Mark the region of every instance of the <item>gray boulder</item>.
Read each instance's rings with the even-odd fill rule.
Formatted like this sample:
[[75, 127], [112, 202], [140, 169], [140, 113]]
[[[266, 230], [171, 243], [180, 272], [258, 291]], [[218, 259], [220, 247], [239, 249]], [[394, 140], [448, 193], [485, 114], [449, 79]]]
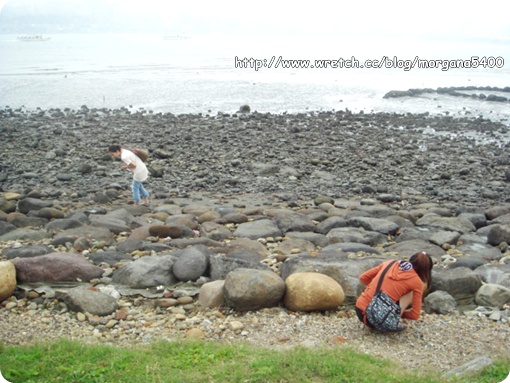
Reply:
[[50, 232], [59, 232], [70, 229], [77, 228], [83, 226], [82, 222], [76, 219], [68, 218], [69, 219], [63, 218], [65, 219], [58, 219], [51, 221], [50, 222], [46, 224], [45, 229]]
[[493, 360], [486, 356], [482, 356], [471, 361], [461, 366], [455, 368], [449, 371], [445, 375], [445, 377], [457, 377], [455, 378], [471, 375], [488, 367], [493, 364]]
[[474, 303], [475, 294], [482, 285], [482, 281], [479, 275], [474, 271], [464, 267], [458, 267], [460, 268], [448, 269], [434, 268], [432, 271], [432, 291], [444, 291], [450, 294], [456, 301], [460, 305], [466, 305]]
[[503, 242], [510, 243], [510, 224], [504, 224], [502, 225], [494, 225], [490, 230], [488, 234], [487, 243], [494, 246], [497, 246]]
[[127, 232], [131, 231], [131, 229], [124, 220], [117, 218], [113, 216], [103, 215], [93, 215], [89, 216], [91, 226], [103, 227], [115, 234], [119, 234], [122, 232]]
[[24, 214], [26, 214], [31, 211], [34, 210], [39, 210], [46, 207], [50, 207], [53, 205], [52, 202], [47, 201], [35, 198], [24, 198], [18, 202], [18, 211]]
[[510, 288], [510, 264], [487, 264], [476, 269], [475, 271], [481, 278], [485, 283], [495, 284]]
[[487, 236], [481, 235], [479, 235], [477, 230], [477, 233], [472, 233], [464, 234], [460, 236], [458, 241], [462, 243], [463, 245], [482, 244], [486, 244], [487, 242]]
[[214, 222], [204, 222], [201, 226], [200, 230], [201, 234], [215, 241], [222, 241], [232, 237], [232, 233], [229, 229], [224, 226]]
[[321, 247], [326, 247], [329, 243], [330, 241], [328, 237], [322, 234], [310, 232], [288, 232], [284, 235], [291, 239], [298, 239], [307, 241], [312, 243], [316, 246]]
[[114, 251], [104, 251], [102, 252], [97, 252], [89, 253], [86, 258], [90, 259], [95, 265], [106, 264], [111, 266], [117, 264], [121, 262], [130, 261], [133, 259], [126, 254]]
[[376, 248], [360, 243], [344, 242], [340, 242], [325, 247], [321, 250], [324, 252], [337, 251], [341, 251], [345, 253], [353, 253], [362, 252], [375, 255], [381, 255], [381, 251]]
[[475, 255], [466, 255], [468, 256], [464, 256], [457, 258], [456, 257], [456, 262], [453, 262], [449, 264], [448, 265], [449, 268], [466, 267], [472, 270], [474, 270], [479, 267], [489, 262], [482, 257], [483, 256]]
[[480, 257], [487, 261], [499, 261], [503, 256], [499, 248], [491, 246], [486, 244], [476, 243], [472, 243], [468, 244], [464, 244], [456, 248], [466, 256], [473, 256]]
[[0, 220], [0, 236], [1, 236], [11, 231], [13, 231], [17, 229], [18, 228], [14, 225], [5, 221]]
[[400, 230], [399, 235], [395, 238], [396, 242], [402, 242], [414, 240], [420, 240], [429, 242], [433, 235], [437, 233], [442, 230], [437, 228], [423, 227], [405, 227]]
[[168, 255], [149, 256], [141, 258], [129, 264], [125, 265], [118, 269], [113, 273], [112, 280], [115, 283], [132, 287], [133, 288], [145, 288], [163, 285], [170, 285], [174, 284], [178, 281], [172, 272], [172, 268], [175, 261], [177, 259], [175, 255], [167, 254]]
[[211, 255], [209, 259], [210, 267], [210, 276], [211, 280], [224, 280], [229, 273], [239, 268], [245, 268], [253, 270], [268, 270], [272, 271], [269, 267], [257, 261], [258, 262], [249, 261], [242, 259], [228, 257], [221, 255]]
[[227, 305], [232, 308], [239, 311], [248, 311], [277, 306], [282, 300], [285, 290], [285, 283], [278, 275], [271, 271], [267, 270], [257, 270], [240, 268], [227, 275], [223, 288], [224, 297]]
[[7, 233], [0, 236], [0, 241], [14, 241], [18, 240], [31, 241], [39, 241], [50, 237], [50, 235], [44, 231], [35, 230], [26, 228], [19, 228], [12, 231], [7, 232]]
[[485, 210], [484, 213], [488, 220], [493, 220], [503, 215], [510, 214], [510, 205], [506, 204], [508, 205], [500, 205], [491, 207]]
[[109, 295], [88, 288], [84, 286], [81, 286], [71, 289], [67, 292], [56, 291], [56, 297], [64, 302], [71, 311], [89, 313], [94, 315], [105, 316], [113, 313], [119, 308], [116, 299]]
[[116, 246], [117, 250], [118, 251], [122, 253], [129, 254], [133, 252], [142, 248], [143, 247], [143, 243], [144, 242], [137, 238], [132, 237], [134, 238], [128, 238], [121, 242], [118, 242]]
[[460, 233], [453, 231], [442, 231], [442, 230], [435, 233], [431, 236], [429, 240], [430, 242], [439, 246], [443, 246], [444, 244], [448, 244], [455, 245], [460, 237]]
[[264, 238], [269, 237], [277, 237], [282, 235], [282, 231], [273, 220], [269, 219], [263, 219], [250, 222], [243, 223], [239, 225], [233, 234], [236, 237], [244, 237], [252, 239]]
[[476, 228], [473, 223], [469, 220], [465, 218], [461, 217], [445, 217], [434, 214], [426, 214], [421, 218], [416, 221], [416, 226], [425, 226], [434, 227], [449, 231], [454, 231], [458, 232], [462, 234], [476, 231]]
[[472, 222], [476, 229], [478, 229], [487, 225], [487, 219], [485, 215], [480, 213], [466, 213], [468, 212], [459, 214], [459, 217], [464, 218]]
[[399, 242], [386, 248], [386, 251], [398, 253], [401, 258], [409, 258], [416, 253], [423, 251], [427, 252], [432, 258], [436, 259], [440, 259], [440, 257], [446, 253], [441, 247], [427, 241], [419, 240], [406, 240], [408, 241]]
[[362, 228], [357, 228], [347, 227], [343, 228], [341, 227], [332, 229], [327, 235], [331, 243], [340, 242], [353, 242], [367, 245], [372, 246], [383, 244], [387, 242], [386, 236], [378, 232], [368, 231]]
[[347, 221], [345, 218], [337, 216], [333, 216], [327, 218], [318, 224], [317, 223], [316, 231], [321, 234], [325, 235], [333, 229], [339, 227], [347, 227]]
[[28, 227], [32, 228], [39, 227], [37, 228], [44, 227], [48, 223], [48, 219], [35, 216], [36, 215], [29, 215], [29, 216], [19, 213], [12, 213], [8, 222], [19, 228], [24, 228]]
[[290, 254], [298, 252], [302, 253], [303, 252], [307, 252], [309, 253], [315, 250], [315, 245], [312, 243], [303, 239], [294, 238], [284, 241], [273, 250], [283, 254]]
[[510, 303], [510, 289], [500, 285], [492, 284], [483, 284], [477, 292], [475, 297], [475, 301], [478, 305], [490, 307], [502, 308], [505, 304]]
[[27, 258], [34, 257], [51, 253], [54, 251], [50, 247], [43, 245], [33, 245], [31, 246], [24, 246], [15, 248], [5, 249], [2, 254], [9, 259], [20, 258]]
[[261, 261], [266, 257], [262, 254], [254, 250], [246, 249], [239, 249], [235, 250], [232, 250], [225, 254], [225, 257], [247, 261], [252, 263], [256, 263]]
[[315, 225], [311, 219], [307, 216], [303, 214], [297, 213], [290, 211], [278, 211], [275, 215], [274, 219], [275, 219], [277, 225], [283, 233], [291, 231], [296, 232], [313, 232], [315, 229]]
[[259, 241], [247, 238], [235, 238], [228, 243], [228, 248], [230, 252], [231, 249], [236, 250], [249, 250], [254, 251], [258, 253], [263, 256], [266, 256], [268, 252], [265, 246], [261, 243]]
[[202, 245], [189, 247], [180, 252], [172, 267], [172, 271], [176, 278], [181, 281], [195, 281], [206, 274], [209, 264], [209, 259], [211, 252], [206, 246]]
[[396, 223], [388, 220], [378, 218], [366, 217], [354, 217], [347, 221], [348, 225], [355, 227], [359, 227], [363, 228], [368, 231], [372, 232], [376, 232], [387, 235], [390, 234], [394, 234], [398, 231], [399, 227]]
[[427, 296], [424, 300], [424, 308], [425, 312], [429, 313], [444, 314], [442, 315], [455, 313], [457, 309], [457, 303], [454, 297], [453, 297], [448, 293], [444, 291], [435, 291]]
[[104, 227], [85, 225], [80, 227], [71, 229], [65, 230], [57, 234], [53, 238], [53, 242], [59, 242], [60, 237], [61, 238], [65, 239], [72, 238], [76, 239], [81, 237], [89, 239], [93, 239], [97, 241], [104, 241], [108, 243], [112, 243], [114, 239], [114, 235], [111, 231]]

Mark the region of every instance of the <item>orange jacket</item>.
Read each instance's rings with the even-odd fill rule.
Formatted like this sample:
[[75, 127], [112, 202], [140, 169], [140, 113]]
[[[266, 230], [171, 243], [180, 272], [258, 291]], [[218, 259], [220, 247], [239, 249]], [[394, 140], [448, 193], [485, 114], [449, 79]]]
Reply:
[[[401, 317], [414, 320], [419, 318], [421, 313], [424, 284], [414, 269], [404, 271], [400, 269], [400, 263], [396, 262], [388, 271], [381, 286], [381, 290], [385, 292], [388, 296], [398, 303], [401, 297], [413, 290], [413, 299], [411, 311], [405, 311]], [[360, 276], [360, 280], [367, 286], [356, 302], [356, 305], [364, 314], [375, 293], [379, 279], [380, 274], [388, 264], [393, 261], [389, 260], [367, 271]]]

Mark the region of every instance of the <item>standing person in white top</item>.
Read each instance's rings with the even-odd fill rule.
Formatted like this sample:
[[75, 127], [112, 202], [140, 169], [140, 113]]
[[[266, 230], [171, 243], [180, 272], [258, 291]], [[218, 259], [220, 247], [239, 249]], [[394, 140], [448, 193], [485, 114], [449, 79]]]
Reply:
[[123, 148], [119, 145], [113, 145], [108, 148], [110, 156], [116, 158], [120, 158], [123, 163], [120, 169], [127, 169], [133, 171], [133, 177], [132, 188], [134, 203], [135, 205], [139, 205], [143, 198], [143, 205], [149, 206], [149, 199], [148, 201], [149, 194], [145, 189], [142, 183], [148, 179], [148, 171], [144, 162], [136, 155], [131, 151]]

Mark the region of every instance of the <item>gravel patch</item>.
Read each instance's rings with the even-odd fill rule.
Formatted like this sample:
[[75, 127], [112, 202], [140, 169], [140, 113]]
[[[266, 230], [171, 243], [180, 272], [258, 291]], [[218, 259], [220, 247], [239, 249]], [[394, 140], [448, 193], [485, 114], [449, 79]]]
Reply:
[[441, 316], [424, 314], [418, 321], [407, 321], [409, 328], [402, 333], [383, 335], [368, 330], [358, 320], [353, 310], [349, 309], [324, 313], [294, 313], [279, 307], [243, 313], [224, 309], [216, 310], [201, 308], [197, 303], [165, 309], [157, 308], [150, 302], [137, 299], [121, 300], [121, 312], [125, 313], [124, 318], [119, 318], [118, 313], [105, 317], [69, 312], [59, 301], [48, 301], [39, 306], [30, 300], [19, 299], [16, 303], [13, 299], [3, 303], [0, 315], [3, 330], [0, 339], [6, 345], [34, 344], [43, 341], [53, 341], [63, 338], [97, 344], [109, 344], [121, 346], [147, 344], [161, 340], [177, 340], [196, 336], [205, 340], [226, 342], [232, 344], [243, 342], [272, 349], [283, 350], [298, 346], [311, 348], [328, 347], [348, 347], [360, 352], [414, 366], [424, 372], [431, 370], [445, 372], [483, 356], [494, 358], [510, 358], [510, 324], [493, 321], [484, 316], [464, 315]]

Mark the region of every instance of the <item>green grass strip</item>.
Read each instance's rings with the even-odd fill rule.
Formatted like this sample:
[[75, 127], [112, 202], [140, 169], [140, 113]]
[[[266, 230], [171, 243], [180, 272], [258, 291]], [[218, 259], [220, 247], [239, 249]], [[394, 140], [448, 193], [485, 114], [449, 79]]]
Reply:
[[[348, 348], [297, 348], [281, 351], [254, 347], [239, 343], [231, 345], [207, 341], [160, 342], [145, 346], [125, 347], [87, 344], [73, 341], [62, 340], [57, 342], [28, 346], [0, 346], [0, 370], [5, 379], [12, 383], [158, 383], [196, 383], [201, 382], [216, 383], [259, 383], [276, 382], [280, 383], [329, 382], [356, 383], [434, 383], [445, 382], [445, 378], [438, 373], [419, 374], [411, 365], [404, 368], [396, 363], [356, 352]], [[506, 378], [510, 369], [510, 360], [500, 360], [475, 375], [463, 378], [452, 378], [449, 382], [500, 383]]]

